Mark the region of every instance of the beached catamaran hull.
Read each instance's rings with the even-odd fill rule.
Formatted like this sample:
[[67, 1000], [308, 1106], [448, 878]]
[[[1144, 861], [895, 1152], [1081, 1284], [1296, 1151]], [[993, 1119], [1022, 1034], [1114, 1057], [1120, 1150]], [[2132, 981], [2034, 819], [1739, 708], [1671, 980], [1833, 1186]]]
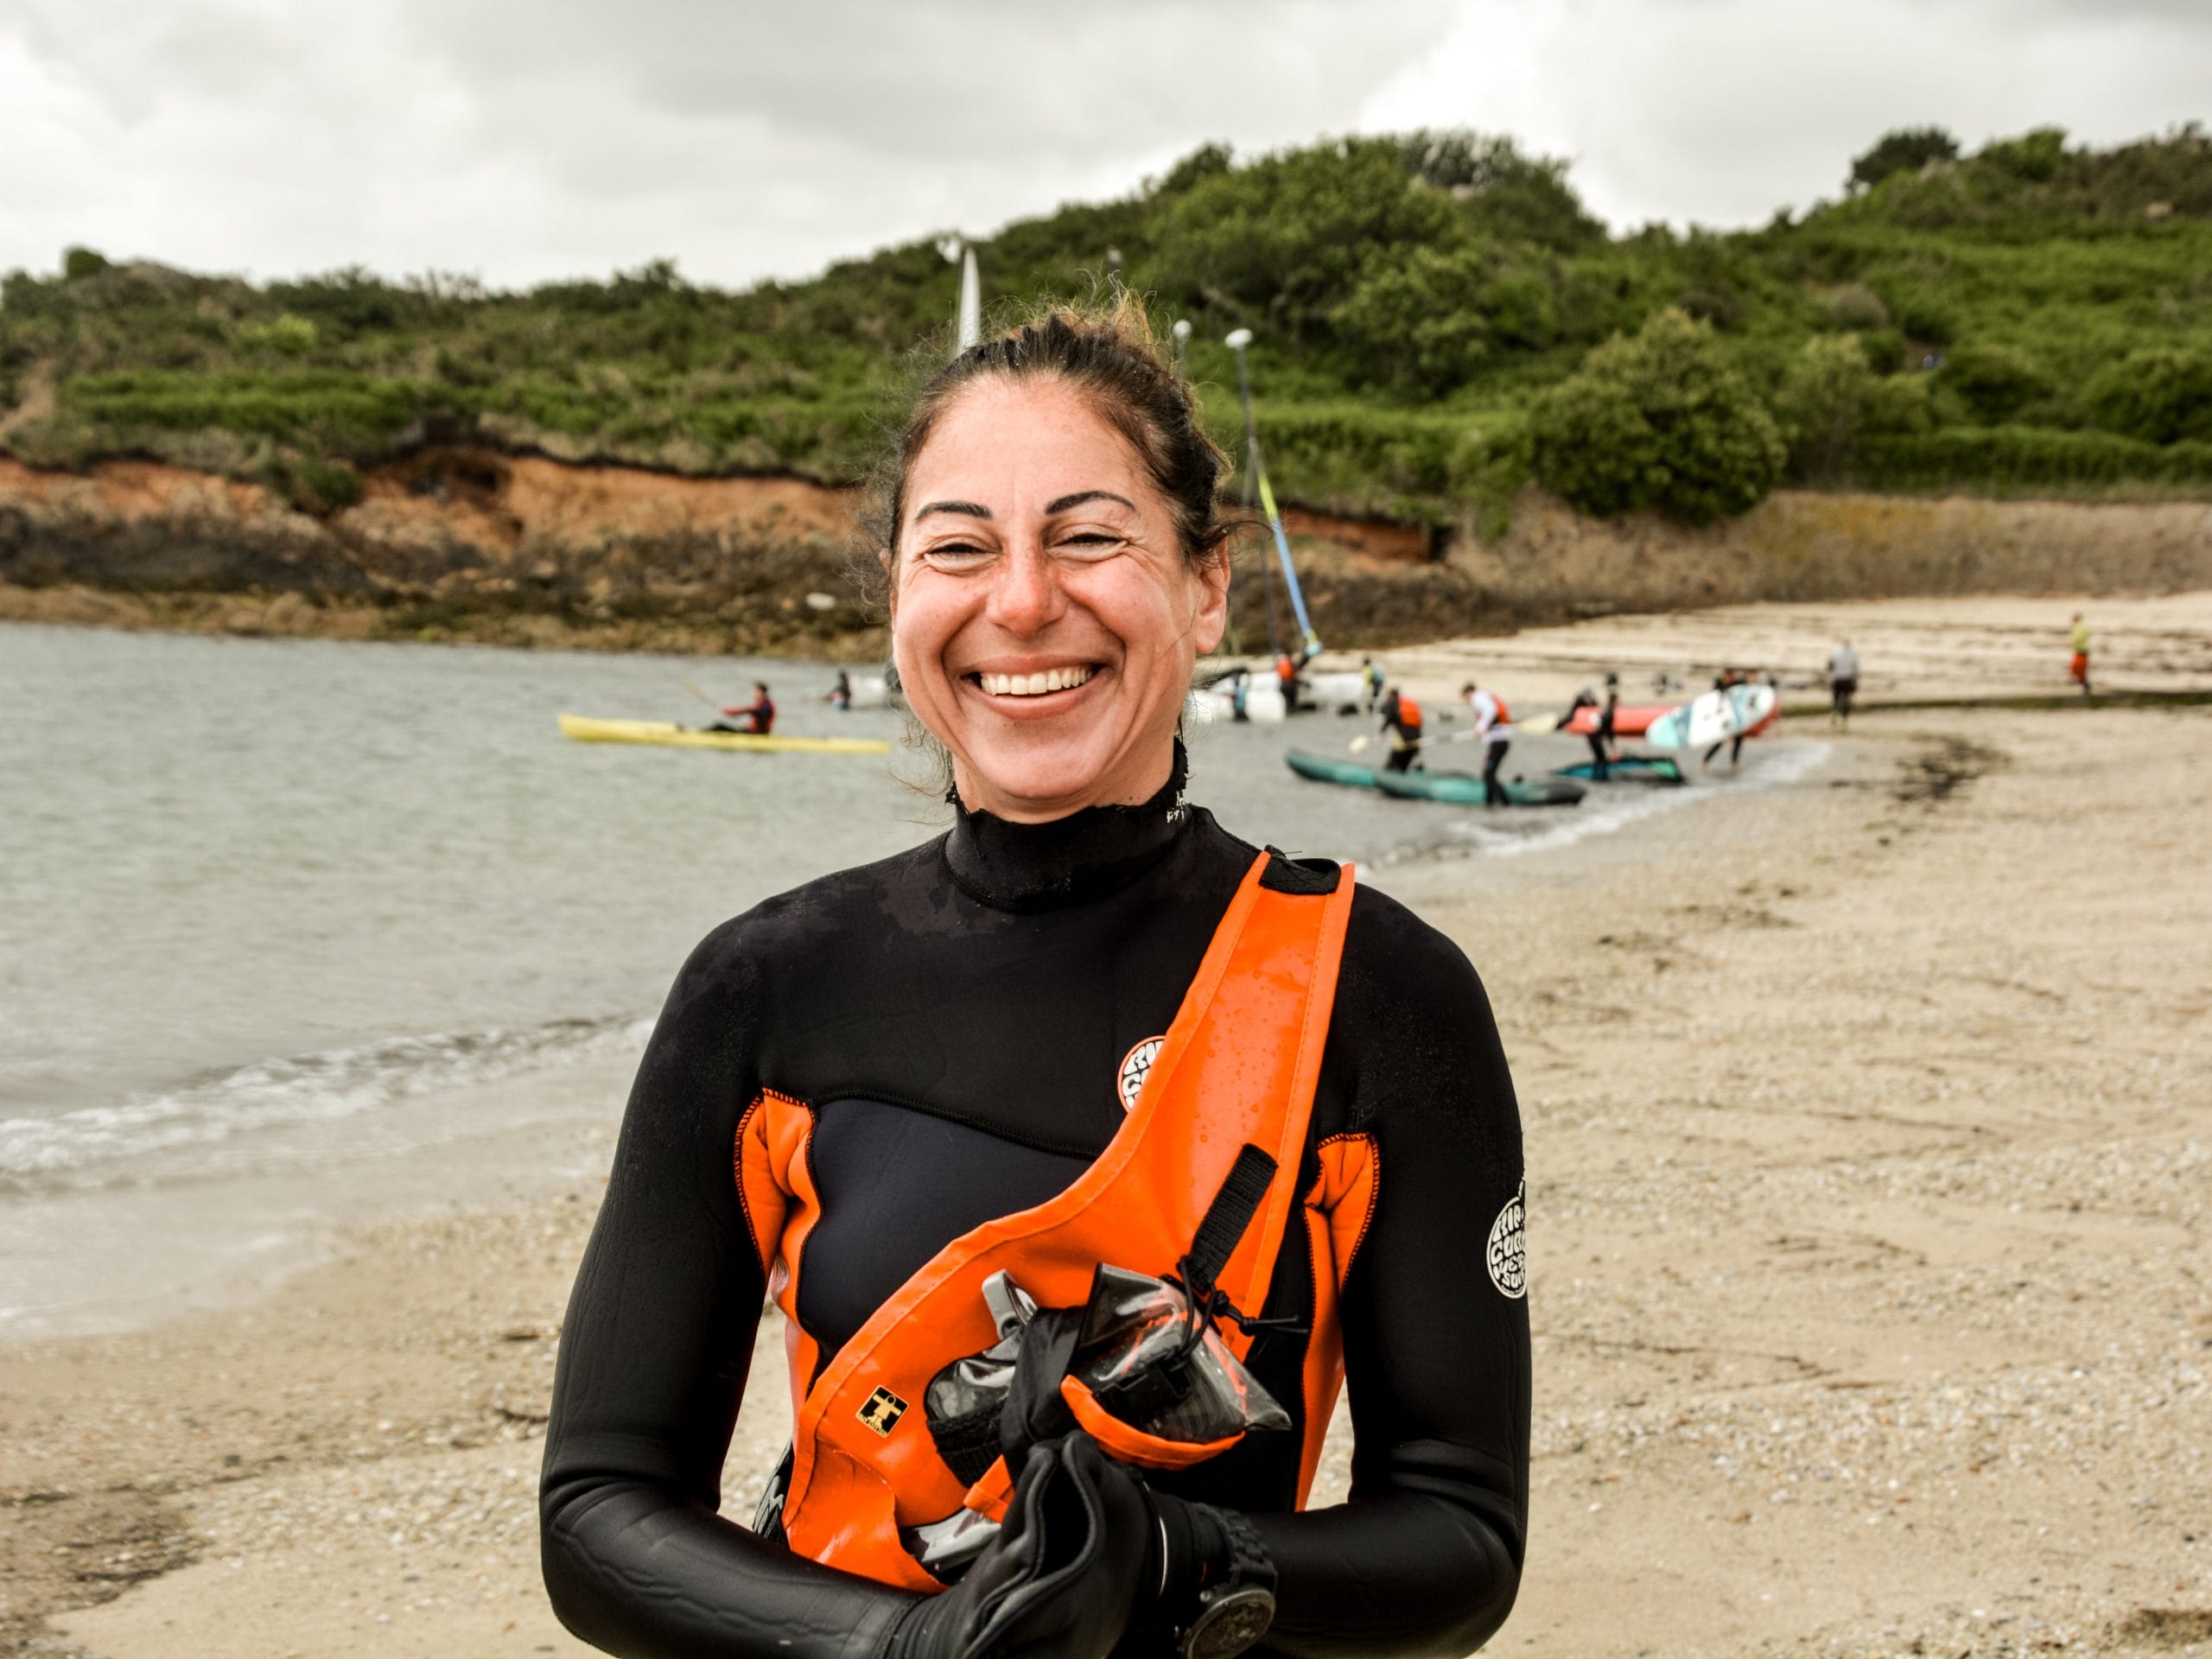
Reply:
[[[1486, 793], [1481, 778], [1466, 773], [1419, 771], [1398, 773], [1317, 756], [1305, 751], [1291, 750], [1285, 754], [1287, 766], [1303, 778], [1350, 787], [1374, 789], [1399, 798], [1421, 799], [1456, 804], [1483, 805]], [[1566, 806], [1578, 804], [1585, 791], [1579, 785], [1558, 779], [1530, 780], [1501, 780], [1509, 804], [1519, 806]]]
[[879, 754], [889, 752], [888, 741], [873, 739], [810, 737], [699, 731], [665, 722], [595, 719], [563, 713], [558, 718], [561, 732], [569, 739], [588, 742], [617, 742], [741, 752]]

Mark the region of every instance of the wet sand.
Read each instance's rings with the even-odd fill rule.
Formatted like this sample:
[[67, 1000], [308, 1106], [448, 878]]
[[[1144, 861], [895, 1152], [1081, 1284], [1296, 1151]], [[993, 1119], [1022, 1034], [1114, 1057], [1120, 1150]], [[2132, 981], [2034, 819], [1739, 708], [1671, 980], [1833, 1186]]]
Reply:
[[[1867, 715], [1802, 782], [1650, 821], [1644, 847], [1615, 837], [1511, 861], [1445, 861], [1393, 868], [1385, 880], [1466, 946], [1497, 1004], [1528, 1124], [1537, 1391], [1531, 1549], [1522, 1603], [1492, 1649], [1533, 1655], [2171, 1652], [2212, 1644], [2212, 710]], [[589, 1178], [550, 1201], [375, 1227], [259, 1303], [127, 1335], [0, 1348], [0, 1652], [53, 1614], [39, 1649], [104, 1656], [570, 1654], [536, 1583], [534, 1470], [561, 1309], [599, 1188]], [[781, 1389], [758, 1386], [732, 1455], [725, 1507], [742, 1516], [783, 1436]], [[603, 1165], [611, 1124], [548, 1154]]]

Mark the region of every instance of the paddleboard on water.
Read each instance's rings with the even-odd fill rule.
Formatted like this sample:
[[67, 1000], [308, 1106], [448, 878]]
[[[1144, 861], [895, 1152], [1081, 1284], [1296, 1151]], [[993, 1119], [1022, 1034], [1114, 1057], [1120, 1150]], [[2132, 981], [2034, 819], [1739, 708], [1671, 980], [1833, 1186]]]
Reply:
[[572, 740], [588, 742], [618, 742], [716, 750], [766, 753], [812, 753], [849, 754], [877, 754], [888, 753], [891, 746], [886, 740], [819, 737], [701, 731], [664, 722], [596, 719], [562, 713], [558, 718], [561, 733]]
[[[1686, 780], [1679, 763], [1670, 756], [1626, 756], [1610, 763], [1606, 772], [1609, 780], [1658, 782], [1667, 784], [1681, 784]], [[1589, 760], [1554, 769], [1555, 776], [1587, 782], [1597, 781], [1595, 763]]]
[[[1481, 778], [1468, 773], [1417, 771], [1402, 773], [1340, 761], [1293, 749], [1285, 754], [1287, 766], [1303, 778], [1349, 787], [1375, 789], [1397, 798], [1421, 799], [1457, 804], [1483, 805], [1485, 792]], [[1511, 806], [1571, 805], [1580, 801], [1585, 791], [1578, 785], [1557, 779], [1501, 781]]]
[[1671, 711], [1648, 727], [1643, 739], [1654, 747], [1679, 749], [1705, 747], [1764, 727], [1774, 717], [1777, 706], [1775, 689], [1764, 683], [1734, 685], [1709, 691]]

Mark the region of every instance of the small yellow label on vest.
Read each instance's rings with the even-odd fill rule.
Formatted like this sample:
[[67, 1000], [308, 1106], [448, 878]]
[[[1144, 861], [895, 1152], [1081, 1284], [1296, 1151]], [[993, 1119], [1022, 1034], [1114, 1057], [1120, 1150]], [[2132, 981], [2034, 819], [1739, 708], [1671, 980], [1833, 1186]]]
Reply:
[[877, 1387], [856, 1413], [862, 1423], [879, 1435], [887, 1437], [907, 1409], [907, 1402], [886, 1388]]

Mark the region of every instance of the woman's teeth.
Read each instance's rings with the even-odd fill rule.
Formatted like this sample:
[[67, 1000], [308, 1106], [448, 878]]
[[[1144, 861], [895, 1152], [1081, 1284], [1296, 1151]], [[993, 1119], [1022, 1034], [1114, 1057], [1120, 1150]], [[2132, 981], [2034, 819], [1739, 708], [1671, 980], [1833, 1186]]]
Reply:
[[977, 676], [983, 691], [993, 696], [1033, 696], [1077, 687], [1088, 682], [1097, 671], [1092, 666], [1083, 666], [1049, 670], [1024, 675], [982, 673]]

